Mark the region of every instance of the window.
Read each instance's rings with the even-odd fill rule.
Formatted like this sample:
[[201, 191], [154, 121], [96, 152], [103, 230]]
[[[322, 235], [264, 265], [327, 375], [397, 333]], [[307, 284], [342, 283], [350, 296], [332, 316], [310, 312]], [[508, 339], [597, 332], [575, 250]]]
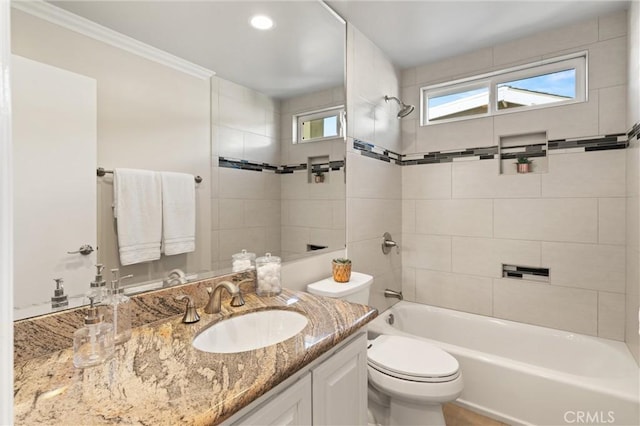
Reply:
[[293, 116], [293, 143], [304, 143], [313, 142], [342, 137], [342, 119], [344, 107], [340, 106], [296, 115]]
[[531, 109], [586, 101], [586, 52], [542, 61], [530, 64], [454, 81], [421, 88], [422, 106], [422, 125], [426, 125], [513, 112]]

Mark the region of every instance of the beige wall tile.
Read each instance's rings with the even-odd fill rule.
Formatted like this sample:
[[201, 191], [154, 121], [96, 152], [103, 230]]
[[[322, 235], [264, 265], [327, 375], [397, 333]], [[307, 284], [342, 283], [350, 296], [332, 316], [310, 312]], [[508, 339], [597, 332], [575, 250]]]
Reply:
[[402, 205], [400, 200], [391, 200], [350, 198], [347, 202], [347, 222], [349, 225], [349, 241], [358, 241], [368, 239], [378, 238], [382, 239], [383, 232], [389, 232], [394, 236], [400, 235], [401, 229], [401, 214]]
[[402, 203], [402, 222], [401, 222], [403, 234], [410, 233], [415, 233], [416, 215], [415, 200], [403, 200]]
[[240, 228], [245, 225], [244, 214], [244, 200], [240, 199], [221, 199], [218, 201], [219, 209], [219, 229], [227, 229]]
[[626, 123], [626, 111], [627, 85], [615, 86], [599, 89], [599, 135], [603, 135], [621, 133], [625, 133], [627, 128]]
[[596, 42], [598, 39], [598, 23], [597, 19], [593, 19], [562, 27], [554, 30], [544, 31], [531, 36], [505, 43], [493, 48], [494, 65], [507, 64], [526, 58], [532, 58], [549, 53], [563, 50]]
[[332, 227], [332, 214], [325, 201], [307, 200], [290, 200], [289, 220], [290, 226], [295, 226], [313, 228], [321, 228], [328, 229]]
[[534, 241], [504, 240], [483, 238], [452, 237], [452, 271], [458, 273], [476, 275], [498, 278], [502, 277], [502, 264], [537, 267], [541, 266], [540, 253], [540, 242]]
[[416, 302], [423, 303], [468, 312], [484, 315], [492, 315], [492, 280], [488, 278], [417, 269], [416, 274]]
[[606, 245], [560, 243], [542, 242], [542, 265], [550, 269], [550, 283], [555, 285], [613, 292], [624, 293], [625, 279], [625, 254], [624, 246]]
[[476, 147], [491, 146], [496, 144], [493, 137], [494, 133], [493, 117], [488, 117], [429, 125], [417, 127], [417, 133], [416, 148], [417, 152], [428, 152], [460, 149], [470, 147]]
[[404, 267], [426, 269], [444, 271], [451, 271], [451, 237], [447, 236], [439, 236], [416, 234], [403, 234], [403, 247], [401, 247], [403, 256], [402, 262]]
[[411, 165], [402, 167], [402, 199], [450, 199], [451, 195], [452, 163], [443, 163], [441, 164]]
[[627, 41], [625, 36], [616, 38], [596, 43], [589, 47], [589, 88], [593, 89], [623, 85], [627, 84]]
[[627, 15], [626, 10], [622, 12], [619, 12], [598, 18], [599, 32], [599, 40], [604, 40], [623, 36], [627, 34]]
[[494, 230], [496, 238], [532, 240], [561, 241], [595, 243], [598, 237], [597, 226], [598, 222], [597, 213], [597, 199], [563, 198], [565, 199], [526, 199], [494, 200]]
[[[353, 264], [353, 270], [371, 275], [375, 278], [401, 268], [401, 256], [392, 250], [388, 255], [384, 255], [381, 249], [381, 238], [366, 240], [355, 242], [349, 242], [347, 245], [347, 253]], [[401, 281], [398, 281], [398, 288], [401, 284]], [[399, 239], [397, 242], [402, 243]]]
[[492, 223], [493, 209], [491, 200], [418, 200], [416, 204], [416, 232], [424, 234], [451, 235], [466, 236], [489, 237], [493, 236], [493, 227]]
[[459, 162], [452, 165], [452, 192], [453, 198], [483, 198], [540, 197], [541, 175], [533, 173], [507, 175], [499, 173], [499, 160], [484, 160], [480, 161]]
[[434, 63], [416, 67], [415, 72], [416, 83], [420, 86], [425, 86], [439, 82], [457, 78], [478, 72], [490, 67], [493, 62], [493, 53], [491, 48], [487, 48], [478, 50]]
[[[417, 129], [419, 125], [419, 120], [416, 118], [408, 118], [403, 119], [401, 123], [401, 154], [406, 154], [418, 152], [417, 151], [416, 143], [417, 139]], [[420, 109], [419, 104], [415, 104], [416, 109]]]
[[265, 192], [263, 173], [258, 172], [220, 167], [218, 173], [220, 181], [219, 192], [220, 198], [231, 199], [263, 199]]
[[542, 197], [557, 197], [620, 197], [625, 195], [625, 150], [608, 150], [591, 152], [554, 155], [549, 157], [549, 170], [547, 174], [542, 175]]
[[347, 158], [347, 197], [352, 198], [401, 199], [402, 192], [401, 187], [402, 187], [401, 168], [394, 164], [387, 163], [379, 160], [370, 158], [354, 153], [348, 153]]
[[569, 331], [592, 335], [597, 335], [597, 314], [598, 306], [597, 295], [596, 291], [560, 287], [523, 280], [505, 279], [495, 279], [493, 285], [493, 311], [495, 317]]
[[600, 292], [598, 294], [598, 335], [599, 337], [623, 341], [625, 336], [625, 298], [624, 294]]
[[546, 131], [548, 139], [573, 138], [587, 136], [593, 136], [598, 134], [598, 90], [589, 90], [589, 101], [580, 103], [499, 115], [494, 117], [494, 132], [496, 139], [491, 145], [495, 145], [501, 136], [515, 135], [542, 132]]
[[625, 244], [626, 238], [626, 199], [621, 197], [619, 198], [600, 198], [598, 201], [598, 242], [601, 244]]
[[416, 301], [416, 272], [415, 268], [402, 267], [402, 289], [403, 295], [405, 300], [410, 301]]

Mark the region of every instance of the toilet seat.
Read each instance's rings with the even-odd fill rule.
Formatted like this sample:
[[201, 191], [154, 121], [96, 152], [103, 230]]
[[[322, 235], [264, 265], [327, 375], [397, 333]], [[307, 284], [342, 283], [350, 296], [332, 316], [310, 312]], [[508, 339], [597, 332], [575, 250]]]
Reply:
[[370, 346], [368, 350], [368, 363], [370, 367], [385, 375], [402, 380], [425, 383], [439, 383], [453, 381], [460, 376], [458, 361], [452, 356], [438, 347], [424, 341], [403, 336], [387, 335], [382, 335], [369, 342]]

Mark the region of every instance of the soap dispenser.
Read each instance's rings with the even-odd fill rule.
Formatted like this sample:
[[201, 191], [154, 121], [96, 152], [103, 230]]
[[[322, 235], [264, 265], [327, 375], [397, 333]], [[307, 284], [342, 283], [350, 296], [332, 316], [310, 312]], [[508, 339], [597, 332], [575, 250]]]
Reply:
[[94, 300], [96, 304], [101, 303], [106, 298], [107, 294], [106, 282], [102, 275], [102, 272], [105, 266], [101, 264], [96, 264], [95, 266], [97, 270], [95, 278], [90, 284], [90, 290], [89, 294], [94, 296]]
[[114, 344], [120, 344], [129, 340], [131, 336], [131, 299], [124, 294], [124, 290], [121, 286], [121, 280], [132, 277], [131, 275], [120, 277], [118, 269], [111, 269], [112, 278], [108, 292], [109, 294], [105, 301], [106, 308], [105, 321], [113, 323], [114, 333]]
[[87, 314], [84, 320], [84, 326], [76, 331], [73, 336], [73, 347], [74, 351], [73, 362], [77, 368], [82, 368], [94, 366], [100, 364], [112, 356], [114, 352], [113, 331], [112, 325], [103, 321], [103, 316], [99, 311], [99, 307], [95, 306], [93, 296], [90, 296], [90, 306], [87, 311]]
[[53, 280], [56, 282], [56, 288], [54, 291], [54, 295], [51, 299], [51, 305], [52, 309], [57, 309], [64, 308], [68, 306], [68, 297], [64, 293], [63, 278], [57, 278]]

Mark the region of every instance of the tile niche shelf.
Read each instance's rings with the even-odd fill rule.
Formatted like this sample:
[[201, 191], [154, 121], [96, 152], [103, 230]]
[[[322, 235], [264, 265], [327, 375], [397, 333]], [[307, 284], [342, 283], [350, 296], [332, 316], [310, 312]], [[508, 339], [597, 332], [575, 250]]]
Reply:
[[500, 136], [499, 141], [500, 174], [507, 175], [513, 175], [518, 174], [516, 164], [518, 157], [525, 156], [529, 158], [532, 162], [532, 171], [529, 173], [546, 173], [548, 170], [548, 159], [547, 155], [548, 149], [548, 141], [546, 132], [541, 132], [531, 133], [516, 135], [504, 136]]

